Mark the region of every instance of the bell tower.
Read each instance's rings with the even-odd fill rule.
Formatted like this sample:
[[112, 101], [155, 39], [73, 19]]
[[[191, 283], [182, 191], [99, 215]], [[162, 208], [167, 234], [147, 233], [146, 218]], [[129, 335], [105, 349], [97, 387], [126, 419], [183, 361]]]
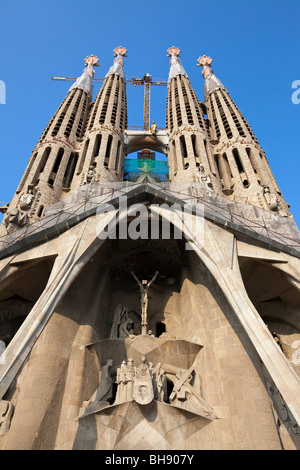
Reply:
[[168, 87], [166, 121], [166, 125], [169, 132], [169, 174], [170, 181], [185, 182], [190, 181], [201, 182], [220, 192], [220, 182], [217, 176], [217, 172], [209, 137], [207, 123], [204, 117], [204, 107], [199, 101], [190, 83], [188, 76], [183, 67], [180, 60], [180, 50], [174, 46], [168, 49], [168, 57], [171, 57], [170, 62], [170, 68], [168, 80]]
[[99, 182], [122, 181], [124, 165], [124, 131], [127, 125], [126, 83], [124, 71], [124, 58], [128, 50], [120, 46], [114, 50], [115, 60], [105, 77], [103, 85], [97, 95], [96, 99], [92, 102], [94, 67], [98, 66], [99, 59], [93, 55], [86, 57], [85, 61], [86, 67], [81, 75], [70, 88], [67, 95], [45, 129], [38, 143], [33, 151], [22, 179], [10, 204], [0, 233], [12, 232], [36, 221], [41, 219], [48, 207], [63, 199], [71, 192], [92, 181]]
[[95, 72], [93, 67], [98, 66], [98, 57], [91, 55], [85, 58], [86, 66], [82, 74], [70, 88], [67, 95], [49, 122], [32, 153], [22, 179], [10, 204], [2, 225], [1, 233], [12, 232], [42, 218], [47, 208], [63, 198], [65, 194], [69, 192], [76, 168], [79, 162], [80, 142], [84, 135], [84, 131], [92, 99], [93, 85], [92, 80]]
[[127, 126], [126, 83], [124, 69], [124, 61], [123, 57], [126, 57], [127, 50], [120, 46], [114, 50], [115, 57], [114, 62], [105, 77], [104, 83], [95, 100], [91, 105], [82, 144], [79, 164], [76, 176], [74, 182], [74, 186], [88, 182], [92, 180], [102, 182], [122, 181], [123, 177], [124, 159], [124, 137], [123, 133]]
[[218, 170], [224, 195], [235, 201], [253, 204], [284, 216], [290, 216], [289, 206], [285, 201], [272, 173], [265, 154], [247, 121], [230, 96], [226, 88], [215, 75], [211, 67], [212, 59], [204, 55], [198, 58], [198, 66], [203, 67], [205, 105], [206, 105], [214, 157]]

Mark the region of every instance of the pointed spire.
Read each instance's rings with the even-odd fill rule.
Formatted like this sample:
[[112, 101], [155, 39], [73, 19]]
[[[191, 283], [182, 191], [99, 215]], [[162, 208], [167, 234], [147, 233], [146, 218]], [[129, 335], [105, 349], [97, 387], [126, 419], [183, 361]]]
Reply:
[[125, 80], [124, 66], [124, 62], [123, 57], [127, 57], [127, 49], [121, 46], [118, 47], [113, 50], [115, 58], [114, 63], [110, 68], [107, 74], [106, 74], [105, 78], [113, 74], [117, 74], [119, 75]]
[[84, 91], [92, 98], [93, 87], [92, 80], [95, 72], [94, 70], [94, 66], [99, 66], [98, 62], [100, 62], [98, 58], [92, 54], [84, 59], [86, 66], [82, 74], [70, 88], [69, 91], [73, 90], [74, 89], [81, 89]]
[[202, 74], [205, 80], [204, 88], [205, 98], [209, 95], [214, 91], [221, 88], [222, 89], [226, 90], [226, 89], [219, 79], [215, 76], [213, 71], [211, 67], [209, 66], [211, 65], [213, 60], [205, 55], [204, 55], [200, 57], [199, 57], [197, 61], [198, 62], [197, 66], [201, 66], [203, 67]]
[[177, 75], [183, 75], [188, 78], [188, 76], [183, 67], [179, 58], [181, 51], [180, 49], [174, 46], [168, 49], [167, 52], [168, 53], [167, 57], [171, 57], [170, 64], [170, 68], [168, 80], [170, 82], [172, 78], [173, 78]]

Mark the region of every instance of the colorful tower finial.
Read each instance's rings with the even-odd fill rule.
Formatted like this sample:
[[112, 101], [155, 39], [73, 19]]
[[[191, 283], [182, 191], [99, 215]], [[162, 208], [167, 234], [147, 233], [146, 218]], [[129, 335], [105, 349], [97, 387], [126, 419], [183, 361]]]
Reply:
[[179, 57], [181, 52], [182, 51], [178, 48], [174, 46], [173, 46], [171, 47], [167, 50], [168, 55], [167, 56], [167, 57], [174, 56]]
[[213, 70], [210, 66], [214, 60], [209, 57], [205, 55], [200, 56], [197, 61], [198, 62], [197, 66], [202, 66], [203, 67], [202, 74], [205, 80], [204, 90], [205, 92], [205, 98], [209, 95], [214, 91], [221, 88], [221, 89], [225, 89], [224, 85], [221, 82], [214, 74]]
[[198, 62], [197, 66], [201, 66], [203, 67], [202, 74], [204, 77], [205, 78], [207, 77], [209, 73], [213, 72], [210, 66], [212, 64], [213, 60], [209, 57], [205, 55], [199, 57], [197, 61]]
[[70, 91], [77, 88], [81, 89], [84, 91], [92, 98], [93, 87], [92, 80], [95, 74], [94, 67], [100, 65], [98, 64], [99, 60], [98, 57], [91, 54], [84, 59], [86, 66], [82, 74], [70, 88], [69, 91]]
[[121, 46], [118, 47], [113, 50], [115, 58], [114, 63], [110, 68], [105, 78], [109, 76], [109, 75], [116, 74], [120, 75], [123, 79], [125, 79], [124, 68], [124, 62], [123, 57], [127, 57], [127, 49]]
[[119, 56], [120, 55], [126, 57], [127, 57], [127, 49], [121, 46], [120, 46], [116, 48], [115, 48], [113, 52], [114, 52], [115, 56]]
[[84, 60], [86, 64], [86, 66], [99, 66], [98, 61], [99, 63], [99, 61], [98, 57], [93, 55], [92, 53], [91, 55], [87, 56]]
[[183, 75], [187, 77], [188, 79], [188, 76], [185, 71], [183, 67], [179, 58], [181, 51], [180, 49], [174, 46], [171, 46], [167, 51], [168, 54], [167, 57], [171, 57], [170, 64], [170, 69], [168, 81], [169, 81], [177, 75]]

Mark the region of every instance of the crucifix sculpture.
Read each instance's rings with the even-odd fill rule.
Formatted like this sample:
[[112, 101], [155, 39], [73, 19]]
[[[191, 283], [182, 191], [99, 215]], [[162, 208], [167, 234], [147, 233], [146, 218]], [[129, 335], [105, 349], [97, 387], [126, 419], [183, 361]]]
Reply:
[[141, 320], [142, 334], [147, 334], [147, 319], [148, 297], [148, 291], [150, 287], [157, 277], [159, 273], [157, 270], [155, 274], [151, 281], [144, 280], [143, 279], [141, 283], [138, 278], [136, 276], [132, 270], [131, 274], [137, 282], [139, 286], [141, 295]]

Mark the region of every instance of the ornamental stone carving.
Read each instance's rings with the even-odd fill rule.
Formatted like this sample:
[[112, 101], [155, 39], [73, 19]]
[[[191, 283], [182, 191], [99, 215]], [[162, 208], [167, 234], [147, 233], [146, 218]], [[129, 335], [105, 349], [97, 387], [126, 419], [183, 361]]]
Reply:
[[[196, 372], [193, 366], [187, 370], [168, 364], [164, 364], [160, 362], [155, 365], [142, 356], [137, 366], [131, 356], [126, 362], [125, 358], [117, 368], [113, 368], [113, 360], [109, 359], [106, 364], [102, 367], [101, 374], [101, 379], [96, 392], [88, 403], [81, 418], [89, 414], [100, 412], [108, 407], [120, 405], [124, 403], [134, 401], [140, 405], [147, 405], [154, 401], [167, 404], [181, 410], [187, 411], [196, 415], [211, 420], [218, 418], [214, 411], [206, 402], [201, 395], [200, 389], [196, 386]], [[117, 385], [115, 393], [113, 383]]]
[[110, 338], [129, 338], [133, 339], [135, 337], [134, 332], [134, 324], [133, 319], [129, 317], [127, 308], [120, 304], [116, 308], [114, 314], [113, 322], [111, 330]]
[[137, 367], [135, 376], [134, 380], [133, 393], [133, 397], [136, 402], [143, 405], [150, 403], [154, 398], [154, 393], [152, 380], [152, 376], [150, 373], [149, 365], [145, 361], [144, 356], [142, 359], [142, 363]]
[[23, 213], [22, 211], [16, 208], [8, 212], [4, 222], [8, 233], [10, 233], [18, 229], [23, 227], [28, 223], [29, 217], [27, 213]]
[[265, 186], [263, 191], [264, 195], [265, 198], [268, 204], [270, 210], [275, 211], [279, 210], [278, 209], [278, 200], [276, 196], [277, 195], [272, 194], [269, 187], [267, 186]]
[[23, 194], [20, 199], [20, 204], [19, 206], [22, 211], [28, 211], [31, 207], [31, 206], [36, 194], [36, 190], [33, 185], [29, 185], [27, 191], [27, 193]]
[[206, 185], [210, 188], [212, 188], [212, 182], [210, 176], [207, 175], [205, 171], [204, 165], [201, 163], [199, 168], [198, 175], [199, 182], [200, 182]]

